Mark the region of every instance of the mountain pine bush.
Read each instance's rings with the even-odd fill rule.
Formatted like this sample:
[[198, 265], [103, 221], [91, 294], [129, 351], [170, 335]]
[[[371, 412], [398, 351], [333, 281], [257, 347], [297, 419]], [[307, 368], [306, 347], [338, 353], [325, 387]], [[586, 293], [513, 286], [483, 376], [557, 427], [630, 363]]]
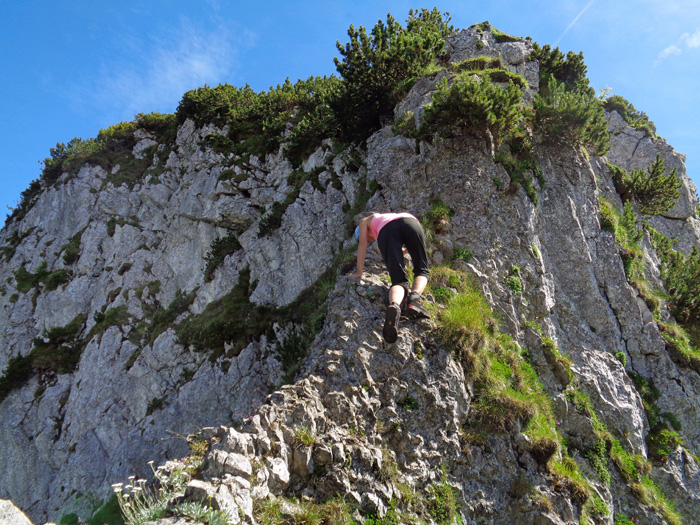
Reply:
[[488, 76], [481, 76], [476, 78], [472, 75], [464, 74], [451, 84], [445, 78], [439, 85], [430, 105], [426, 107], [421, 125], [417, 132], [417, 137], [421, 139], [431, 141], [435, 135], [446, 138], [472, 134], [481, 135], [489, 131], [496, 147], [514, 130], [523, 117], [522, 102], [522, 91], [514, 82], [508, 82], [507, 86], [503, 87], [493, 83]]
[[645, 131], [652, 137], [656, 137], [656, 127], [646, 114], [635, 109], [633, 105], [623, 97], [618, 95], [614, 95], [605, 99], [603, 102], [604, 109], [609, 112], [616, 111], [622, 116], [625, 121], [633, 127], [639, 130]]
[[551, 77], [545, 87], [536, 95], [533, 106], [535, 115], [534, 120], [535, 126], [546, 142], [556, 143], [561, 141], [571, 144], [581, 144], [596, 155], [603, 155], [610, 149], [611, 145], [603, 108], [600, 102], [587, 90], [567, 90], [567, 83], [562, 83]]
[[647, 216], [662, 214], [670, 210], [676, 203], [680, 195], [681, 181], [676, 175], [677, 171], [675, 167], [668, 174], [662, 158], [658, 153], [655, 160], [646, 170], [638, 169], [628, 173], [615, 165], [609, 165], [613, 175], [613, 182], [624, 203], [631, 200], [637, 203], [641, 214]]
[[392, 116], [394, 106], [420, 76], [427, 67], [431, 66], [445, 45], [445, 37], [453, 32], [448, 13], [441, 14], [436, 8], [432, 10], [410, 11], [405, 28], [388, 13], [386, 23], [379, 20], [370, 33], [362, 26], [357, 30], [352, 24], [347, 32], [351, 40], [344, 45], [337, 41], [337, 47], [342, 58], [334, 58], [336, 67], [344, 82], [340, 97], [333, 101], [332, 106], [339, 119], [340, 126], [349, 142], [363, 140], [381, 126], [383, 120]]
[[584, 62], [583, 53], [576, 54], [570, 51], [565, 55], [557, 48], [552, 49], [550, 45], [540, 46], [534, 41], [533, 50], [530, 59], [539, 61], [540, 85], [541, 91], [546, 91], [552, 78], [563, 85], [566, 91], [584, 93], [594, 97], [596, 92], [589, 86], [589, 81], [587, 77], [587, 67]]

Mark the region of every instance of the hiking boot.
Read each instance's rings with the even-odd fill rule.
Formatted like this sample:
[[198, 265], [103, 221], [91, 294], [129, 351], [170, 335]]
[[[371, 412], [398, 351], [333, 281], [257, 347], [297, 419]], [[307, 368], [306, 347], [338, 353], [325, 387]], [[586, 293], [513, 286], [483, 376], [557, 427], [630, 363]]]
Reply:
[[424, 307], [424, 299], [419, 293], [415, 292], [411, 292], [408, 299], [405, 309], [405, 315], [412, 319], [425, 319], [430, 317], [428, 310]]
[[384, 326], [383, 329], [383, 336], [386, 342], [391, 344], [396, 342], [398, 338], [398, 325], [401, 312], [400, 306], [396, 304], [392, 304], [387, 307]]

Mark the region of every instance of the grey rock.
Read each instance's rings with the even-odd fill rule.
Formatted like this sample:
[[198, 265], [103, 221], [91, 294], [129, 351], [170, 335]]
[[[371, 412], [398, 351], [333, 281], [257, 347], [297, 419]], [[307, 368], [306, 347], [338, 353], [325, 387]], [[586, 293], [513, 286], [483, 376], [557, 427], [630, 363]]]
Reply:
[[252, 475], [252, 465], [246, 456], [233, 452], [228, 454], [225, 464], [224, 469], [225, 472], [234, 476], [240, 476], [247, 479]]
[[[407, 210], [420, 217], [430, 210], [433, 196], [454, 210], [448, 230], [433, 238], [432, 262], [451, 260], [457, 249], [468, 249], [473, 259], [453, 263], [472, 275], [501, 321], [501, 329], [528, 351], [564, 433], [581, 452], [598, 440], [591, 417], [577, 412], [563, 393], [569, 381], [566, 367], [544, 352], [542, 337], [554, 340], [575, 376], [570, 386], [588, 395], [599, 419], [627, 451], [645, 456], [649, 423], [628, 371], [653, 380], [661, 393], [657, 406], [679, 418], [685, 445], [693, 452], [700, 447], [699, 376], [672, 361], [651, 311], [627, 280], [616, 239], [600, 228], [599, 197], [621, 205], [604, 162], [608, 160], [628, 170], [647, 167], [659, 152], [683, 183], [683, 194], [674, 210], [648, 221], [686, 254], [700, 243], [694, 188], [686, 175], [682, 157], [663, 142], [631, 128], [612, 112], [608, 117], [614, 145], [607, 158], [587, 158], [576, 148], [537, 146], [537, 160], [545, 180], [535, 204], [494, 159], [489, 139], [463, 137], [419, 145], [384, 128], [369, 138], [363, 166], [357, 172], [325, 141], [302, 165], [318, 174], [318, 184], [307, 181], [280, 217], [280, 226], [261, 236], [259, 222], [292, 190], [288, 177], [294, 171], [281, 150], [262, 158], [232, 159], [200, 145], [206, 134], [225, 130], [184, 121], [158, 180], [117, 186], [121, 165], [110, 173], [90, 165], [45, 191], [24, 218], [0, 231], [0, 246], [10, 246], [13, 233], [24, 237], [0, 262], [0, 367], [31, 350], [35, 338], [84, 314], [81, 337], [88, 337], [77, 369], [69, 374], [38, 374], [0, 403], [0, 497], [12, 499], [37, 522], [58, 517], [56, 510], [74, 505], [79, 493], [108, 498], [110, 484], [131, 475], [148, 476], [147, 462], [189, 455], [186, 440], [162, 438], [196, 432], [213, 444], [200, 479], [190, 482], [187, 498], [210, 498], [235, 519], [254, 524], [253, 499], [288, 495], [324, 499], [338, 494], [357, 507], [382, 515], [405, 486], [424, 493], [445, 475], [456, 491], [464, 523], [575, 523], [580, 509], [532, 456], [533, 440], [524, 424], [485, 443], [468, 442], [463, 431], [478, 392], [470, 374], [440, 342], [434, 321], [401, 323], [398, 343], [386, 347], [381, 337], [387, 276], [380, 257], [371, 249], [362, 280], [339, 277], [329, 291], [324, 318], [291, 385], [279, 387], [283, 373], [277, 354], [281, 344], [300, 327], [283, 321], [252, 340], [236, 356], [230, 343], [216, 362], [179, 342], [177, 324], [225, 298], [249, 268], [253, 304], [272, 309], [289, 305], [331, 265], [339, 247], [354, 245], [345, 235], [346, 210], [354, 204], [362, 181], [378, 188], [366, 207], [379, 211]], [[529, 61], [530, 42], [497, 42], [492, 33], [471, 27], [448, 40], [444, 57], [450, 64], [480, 55], [501, 56], [508, 69], [527, 77], [530, 98], [538, 89], [538, 65]], [[698, 469], [692, 456], [679, 448], [653, 474], [686, 518], [698, 515]], [[653, 510], [641, 504], [614, 470], [609, 490], [591, 481], [609, 508], [659, 521]], [[397, 117], [412, 111], [417, 124], [438, 83], [452, 74], [443, 72], [418, 81], [394, 110]], [[73, 278], [53, 291], [20, 292], [16, 277], [20, 267], [35, 273], [45, 264], [46, 271], [70, 270]], [[180, 294], [194, 293], [194, 301], [152, 339], [140, 337]], [[242, 247], [226, 256], [207, 281], [204, 274], [213, 241], [233, 233]], [[647, 275], [653, 284], [661, 286], [659, 262], [646, 238]], [[70, 264], [63, 259], [63, 247], [80, 231], [80, 258]], [[516, 265], [521, 271], [523, 294], [514, 294], [504, 282]], [[314, 446], [296, 444], [295, 431], [303, 424], [315, 432]], [[117, 311], [125, 319], [102, 330], [98, 320]], [[141, 134], [133, 154], [142, 155], [154, 139]], [[239, 160], [235, 178], [223, 180], [224, 165]], [[584, 456], [572, 452], [583, 473], [593, 478]], [[529, 494], [542, 494], [552, 510], [543, 510]], [[512, 491], [513, 481], [523, 478], [526, 490]], [[403, 402], [410, 395], [419, 408], [407, 409]], [[300, 508], [283, 502], [291, 517]], [[614, 355], [626, 356], [624, 367]]]
[[0, 500], [0, 525], [32, 525], [32, 523], [23, 512], [19, 509], [9, 500]]
[[268, 468], [270, 476], [268, 483], [269, 488], [273, 493], [278, 494], [285, 490], [290, 480], [290, 474], [285, 461], [280, 458], [265, 458], [265, 462]]

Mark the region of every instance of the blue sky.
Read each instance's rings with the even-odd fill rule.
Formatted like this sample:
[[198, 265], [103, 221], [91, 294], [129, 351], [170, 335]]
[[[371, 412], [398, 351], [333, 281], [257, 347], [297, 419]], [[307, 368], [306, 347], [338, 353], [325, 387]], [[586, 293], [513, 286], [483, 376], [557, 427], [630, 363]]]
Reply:
[[695, 120], [700, 114], [700, 3], [695, 0], [478, 0], [450, 0], [421, 5], [413, 2], [382, 0], [325, 1], [151, 0], [110, 2], [106, 0], [2, 0], [0, 9], [0, 210], [17, 204], [20, 193], [42, 172], [39, 162], [49, 155], [49, 148], [76, 137], [88, 139], [113, 123], [132, 120], [136, 113], [174, 112], [184, 91], [208, 84], [250, 85], [259, 91], [284, 81], [334, 73], [335, 41], [346, 42], [348, 25], [371, 27], [389, 13], [404, 22], [410, 8], [435, 7], [452, 15], [452, 23], [461, 29], [486, 20], [501, 31], [584, 54], [591, 84], [597, 90], [610, 86], [613, 94], [622, 95], [656, 124], [657, 130], [676, 150], [687, 155], [687, 172], [700, 187], [700, 129]]

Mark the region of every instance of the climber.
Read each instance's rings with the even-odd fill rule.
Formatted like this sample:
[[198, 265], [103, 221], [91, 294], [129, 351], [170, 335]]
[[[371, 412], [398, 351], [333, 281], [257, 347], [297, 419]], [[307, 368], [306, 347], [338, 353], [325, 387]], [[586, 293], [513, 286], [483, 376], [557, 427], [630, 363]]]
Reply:
[[[346, 276], [352, 278], [360, 278], [363, 273], [368, 242], [376, 241], [390, 275], [391, 285], [389, 292], [389, 305], [386, 312], [383, 334], [386, 343], [394, 343], [398, 337], [398, 322], [402, 313], [409, 318], [428, 318], [429, 314], [424, 305], [422, 294], [428, 282], [429, 272], [424, 231], [418, 220], [410, 213], [371, 213], [360, 220], [355, 232], [358, 243], [356, 272]], [[403, 256], [405, 250], [410, 254], [414, 268], [414, 281], [410, 289]]]

